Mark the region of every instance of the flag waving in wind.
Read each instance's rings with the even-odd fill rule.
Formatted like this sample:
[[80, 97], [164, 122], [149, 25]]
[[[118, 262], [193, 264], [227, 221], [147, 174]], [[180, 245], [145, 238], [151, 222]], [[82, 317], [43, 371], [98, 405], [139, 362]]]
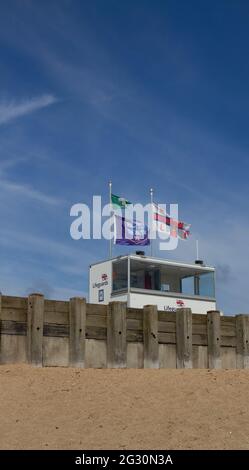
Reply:
[[148, 226], [134, 219], [132, 220], [127, 219], [123, 216], [115, 215], [115, 234], [114, 243], [121, 245], [133, 245], [146, 246], [150, 244], [148, 233]]
[[161, 233], [169, 234], [174, 237], [177, 237], [181, 239], [187, 239], [190, 234], [190, 229], [191, 225], [174, 219], [169, 216], [164, 209], [157, 204], [153, 203], [152, 208], [153, 228], [156, 232]]
[[111, 194], [111, 201], [115, 209], [115, 206], [122, 207], [120, 208], [124, 208], [128, 205], [132, 203], [126, 199], [113, 194]]
[[128, 218], [126, 213], [126, 209], [128, 205], [133, 204], [126, 199], [116, 195], [111, 194], [111, 200], [114, 210], [114, 224], [115, 230], [114, 243], [121, 245], [140, 245], [145, 246], [150, 244], [148, 233], [148, 227], [143, 223], [134, 218], [133, 214]]

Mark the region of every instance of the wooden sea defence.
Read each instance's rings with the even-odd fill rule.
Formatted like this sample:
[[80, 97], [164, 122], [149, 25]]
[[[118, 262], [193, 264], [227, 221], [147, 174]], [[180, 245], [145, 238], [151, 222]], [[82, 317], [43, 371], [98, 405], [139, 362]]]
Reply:
[[213, 369], [226, 368], [249, 368], [249, 315], [221, 316], [219, 311], [209, 311], [206, 315], [192, 314], [191, 309], [177, 309], [176, 313], [157, 310], [156, 306], [148, 305], [141, 309], [127, 308], [126, 304], [121, 302], [112, 302], [108, 305], [88, 304], [84, 298], [73, 298], [68, 301], [47, 300], [40, 294], [32, 294], [28, 298], [0, 296], [0, 364], [29, 363], [35, 366], [57, 366], [87, 368], [205, 368]]

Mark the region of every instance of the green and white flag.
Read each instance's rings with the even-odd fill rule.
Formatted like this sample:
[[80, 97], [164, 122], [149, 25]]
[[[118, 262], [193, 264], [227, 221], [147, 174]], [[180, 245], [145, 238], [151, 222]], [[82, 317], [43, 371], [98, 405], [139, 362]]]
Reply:
[[128, 205], [132, 203], [126, 199], [122, 197], [116, 196], [118, 195], [111, 194], [111, 199], [112, 203], [114, 206], [118, 206], [122, 208], [124, 208]]

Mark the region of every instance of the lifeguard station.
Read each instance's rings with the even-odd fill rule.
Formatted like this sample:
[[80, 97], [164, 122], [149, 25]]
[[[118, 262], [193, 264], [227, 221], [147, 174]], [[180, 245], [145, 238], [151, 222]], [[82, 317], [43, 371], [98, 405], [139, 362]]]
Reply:
[[159, 310], [174, 311], [178, 308], [191, 308], [193, 313], [205, 314], [210, 310], [216, 310], [215, 287], [215, 269], [209, 266], [205, 266], [202, 261], [197, 261], [193, 264], [181, 263], [148, 256], [144, 256], [144, 252], [137, 252], [134, 254], [130, 254], [113, 258], [106, 261], [96, 263], [90, 266], [89, 281], [89, 302], [107, 304], [112, 301], [120, 301], [127, 302], [128, 307], [135, 308], [141, 308], [145, 305], [157, 305]]

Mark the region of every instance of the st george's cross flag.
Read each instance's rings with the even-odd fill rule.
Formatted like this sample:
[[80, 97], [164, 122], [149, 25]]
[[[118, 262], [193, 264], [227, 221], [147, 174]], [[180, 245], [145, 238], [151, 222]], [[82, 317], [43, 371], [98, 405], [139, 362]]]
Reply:
[[152, 211], [152, 219], [153, 217], [152, 224], [153, 230], [159, 233], [169, 234], [174, 237], [177, 237], [181, 239], [185, 240], [189, 237], [191, 224], [187, 224], [183, 222], [174, 219], [169, 216], [164, 209], [157, 204], [153, 202]]

